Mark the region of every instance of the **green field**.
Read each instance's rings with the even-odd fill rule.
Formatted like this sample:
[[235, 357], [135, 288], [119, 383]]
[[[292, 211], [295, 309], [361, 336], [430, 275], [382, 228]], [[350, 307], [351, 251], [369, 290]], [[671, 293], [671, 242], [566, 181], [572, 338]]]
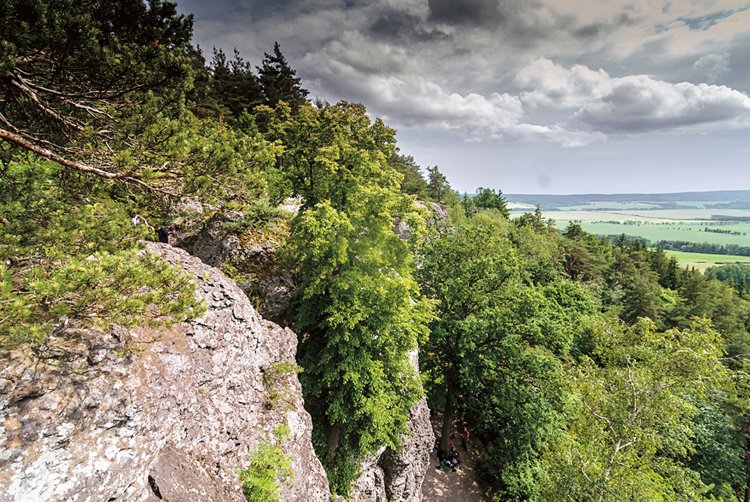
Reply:
[[664, 252], [670, 257], [674, 256], [680, 264], [687, 266], [692, 266], [699, 270], [704, 271], [708, 267], [734, 263], [750, 263], [750, 257], [742, 256], [723, 255], [694, 253], [688, 253], [684, 252], [668, 250]]
[[[533, 210], [535, 204], [539, 204], [545, 217], [554, 221], [556, 228], [562, 230], [572, 222], [578, 224], [586, 231], [595, 235], [610, 236], [625, 235], [647, 239], [652, 244], [662, 241], [681, 241], [698, 244], [731, 245], [750, 247], [750, 191], [737, 192], [699, 192], [687, 194], [645, 194], [555, 196], [549, 195], [509, 196], [512, 201], [509, 205], [512, 215], [516, 216]], [[750, 257], [667, 251], [683, 264], [703, 270], [710, 266], [723, 263], [750, 262]]]
[[[618, 235], [623, 234], [645, 238], [654, 243], [663, 240], [701, 243], [706, 242], [718, 244], [734, 244], [742, 246], [750, 246], [750, 223], [719, 222], [708, 224], [706, 222], [692, 221], [637, 222], [633, 220], [624, 219], [621, 223], [605, 223], [600, 220], [580, 220], [580, 225], [585, 231], [599, 235]], [[556, 226], [561, 229], [565, 228], [571, 220], [555, 220]], [[710, 230], [720, 230], [740, 233], [739, 235], [704, 231], [707, 227]]]
[[[729, 210], [703, 209], [664, 209], [662, 210], [623, 210], [619, 211], [591, 210], [554, 210], [545, 212], [544, 217], [554, 220], [556, 228], [563, 229], [571, 222], [579, 223], [585, 231], [598, 235], [618, 235], [623, 234], [645, 238], [654, 243], [662, 240], [701, 243], [706, 242], [725, 245], [732, 244], [743, 246], [750, 246], [750, 222], [746, 222], [712, 219], [717, 217], [722, 218], [750, 217], [750, 210], [738, 209]], [[511, 211], [512, 216], [521, 215], [526, 210], [518, 208]], [[705, 230], [719, 230], [733, 233], [719, 233]]]

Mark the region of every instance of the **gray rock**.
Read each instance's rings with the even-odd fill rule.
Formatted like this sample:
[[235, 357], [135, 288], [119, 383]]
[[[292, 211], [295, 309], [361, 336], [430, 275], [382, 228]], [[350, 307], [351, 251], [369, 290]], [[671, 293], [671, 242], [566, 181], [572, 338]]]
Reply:
[[[203, 224], [197, 231], [180, 234], [175, 244], [214, 267], [220, 268], [228, 264], [238, 269], [239, 275], [250, 275], [252, 279], [239, 284], [240, 288], [255, 302], [255, 306], [262, 316], [280, 324], [289, 324], [286, 316], [290, 298], [295, 286], [291, 273], [280, 266], [277, 254], [278, 243], [271, 240], [250, 244], [244, 242], [241, 235], [235, 231], [228, 230], [226, 224], [241, 222], [244, 218], [244, 214], [239, 212], [215, 215]], [[294, 210], [293, 201], [282, 207], [288, 212]]]
[[[426, 221], [428, 225], [434, 227], [440, 232], [444, 232], [447, 227], [448, 214], [445, 208], [436, 203], [432, 202], [414, 201], [415, 206], [426, 210]], [[398, 220], [394, 224], [393, 231], [400, 239], [405, 240], [411, 236], [411, 230], [406, 222]]]
[[382, 502], [388, 500], [385, 483], [385, 473], [379, 462], [385, 450], [384, 448], [377, 455], [371, 456], [363, 460], [360, 464], [361, 471], [359, 476], [352, 486], [352, 491], [351, 500], [359, 502]]
[[[147, 249], [192, 273], [209, 310], [198, 319], [166, 329], [142, 328], [131, 331], [119, 328], [107, 332], [73, 327], [51, 338], [39, 349], [18, 349], [0, 363], [0, 424], [3, 433], [0, 445], [0, 501], [143, 501], [160, 499], [174, 501], [243, 501], [236, 471], [247, 466], [248, 453], [270, 437], [275, 426], [286, 423], [292, 434], [282, 447], [292, 457], [295, 481], [283, 485], [282, 500], [327, 501], [329, 497], [327, 477], [311, 446], [311, 419], [304, 409], [299, 382], [294, 373], [278, 376], [269, 383], [263, 373], [277, 361], [295, 362], [296, 334], [260, 318], [238, 287], [222, 273], [181, 250], [152, 242]], [[278, 398], [271, 404], [269, 391], [275, 390]]]
[[[352, 500], [358, 501], [377, 502], [395, 501], [404, 502], [419, 502], [422, 498], [422, 484], [430, 464], [430, 452], [434, 444], [435, 439], [430, 420], [430, 413], [426, 399], [422, 398], [413, 405], [410, 411], [410, 434], [402, 436], [402, 450], [397, 452], [385, 448], [377, 455], [365, 459], [360, 466], [361, 472], [352, 489]], [[418, 351], [411, 352], [411, 365], [418, 369]]]

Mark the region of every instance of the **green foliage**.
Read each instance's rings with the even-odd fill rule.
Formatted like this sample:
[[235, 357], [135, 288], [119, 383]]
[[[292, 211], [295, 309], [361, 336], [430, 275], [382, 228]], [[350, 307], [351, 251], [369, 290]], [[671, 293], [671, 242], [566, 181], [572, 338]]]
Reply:
[[288, 213], [277, 206], [272, 204], [265, 198], [261, 198], [253, 201], [247, 207], [241, 220], [237, 221], [224, 222], [224, 228], [231, 232], [240, 234], [250, 229], [264, 228], [269, 228], [288, 217]]
[[[740, 265], [712, 269], [705, 276], [632, 239], [597, 239], [573, 223], [559, 236], [538, 210], [510, 222], [502, 191], [482, 187], [462, 204], [438, 166], [428, 167], [426, 181], [413, 158], [397, 152], [394, 129], [368, 117], [362, 104], [311, 102], [277, 44], [254, 72], [236, 51], [232, 61], [216, 50], [208, 70], [200, 52], [189, 44], [193, 19], [178, 14], [172, 2], [132, 0], [62, 2], [9, 0], [0, 5], [0, 136], [0, 349], [39, 343], [61, 326], [166, 324], [202, 313], [189, 277], [141, 250], [143, 240], [155, 237], [150, 229], [130, 223], [136, 213], [151, 223], [169, 218], [177, 201], [188, 196], [208, 211], [199, 220], [241, 211], [246, 217], [225, 224], [248, 247], [260, 240], [289, 241], [285, 253], [299, 286], [292, 307], [300, 340], [301, 380], [315, 425], [314, 444], [325, 464], [333, 492], [347, 495], [360, 458], [384, 446], [398, 448], [413, 403], [423, 392], [407, 355], [422, 342], [422, 370], [430, 401], [444, 410], [443, 448], [454, 416], [470, 422], [481, 470], [497, 496], [511, 500], [694, 500], [710, 497], [729, 499], [745, 491], [748, 436], [750, 333], [747, 271]], [[238, 471], [247, 500], [279, 500], [282, 485], [294, 477], [282, 445], [289, 433], [280, 429], [252, 453], [248, 469]], [[284, 390], [288, 378], [300, 370], [293, 362], [277, 362], [265, 369], [267, 406], [282, 410], [291, 404]], [[424, 214], [412, 205], [414, 196], [446, 205], [451, 228], [426, 235]], [[292, 225], [275, 204], [291, 195], [302, 197], [302, 208]], [[243, 280], [257, 279], [263, 271], [236, 261], [225, 266]], [[410, 238], [402, 242], [392, 231], [396, 220], [409, 226]], [[58, 164], [20, 153], [24, 148]]]
[[[296, 327], [301, 337], [300, 360], [305, 370], [301, 380], [316, 428], [316, 449], [323, 458], [335, 493], [346, 494], [356, 472], [355, 461], [385, 445], [398, 448], [400, 435], [406, 431], [410, 407], [421, 393], [419, 382], [409, 364], [409, 353], [426, 334], [426, 324], [430, 317], [430, 302], [421, 299], [413, 274], [414, 265], [409, 242], [400, 240], [393, 232], [394, 219], [406, 221], [412, 231], [411, 244], [424, 235], [424, 221], [408, 197], [399, 192], [400, 176], [385, 161], [393, 151], [393, 132], [379, 121], [371, 123], [362, 106], [343, 103], [318, 108], [302, 107], [296, 117], [280, 125], [287, 139], [283, 165], [295, 191], [303, 196], [303, 209], [294, 222], [287, 252], [299, 285], [295, 303]], [[276, 128], [274, 120], [268, 120], [269, 127]]]
[[388, 164], [403, 176], [401, 183], [401, 191], [406, 194], [413, 195], [419, 200], [424, 200], [428, 199], [428, 186], [426, 181], [422, 174], [421, 169], [412, 156], [402, 155], [396, 152], [388, 158]]
[[210, 69], [211, 74], [210, 89], [212, 104], [218, 108], [219, 112], [236, 119], [240, 117], [242, 113], [250, 111], [264, 100], [263, 92], [258, 78], [252, 73], [252, 65], [244, 60], [235, 48], [234, 53], [234, 59], [228, 63], [226, 55], [221, 49], [214, 49]]
[[712, 267], [706, 270], [706, 275], [727, 283], [733, 286], [740, 296], [746, 296], [750, 295], [750, 264], [728, 264], [717, 267]]
[[704, 321], [697, 321], [687, 330], [657, 331], [653, 323], [642, 320], [630, 329], [611, 322], [601, 325], [596, 334], [595, 360], [585, 358], [570, 371], [576, 397], [576, 414], [568, 423], [566, 435], [545, 457], [551, 463], [544, 498], [551, 500], [563, 498], [594, 500], [632, 500], [701, 499], [708, 489], [697, 474], [685, 466], [685, 460], [694, 451], [692, 421], [697, 412], [695, 401], [705, 398], [710, 390], [726, 386], [727, 372], [721, 362], [721, 336]]
[[281, 488], [284, 483], [294, 483], [295, 474], [291, 466], [293, 458], [283, 450], [282, 446], [273, 442], [283, 442], [289, 439], [290, 433], [288, 426], [280, 424], [274, 432], [275, 441], [269, 440], [259, 444], [258, 448], [251, 452], [248, 467], [237, 471], [245, 499], [249, 502], [277, 502], [281, 500]]
[[486, 477], [494, 480], [506, 497], [519, 500], [535, 498], [540, 477], [544, 472], [538, 458], [551, 441], [559, 436], [566, 419], [566, 412], [571, 396], [564, 369], [564, 361], [576, 336], [590, 325], [590, 316], [596, 312], [596, 304], [589, 293], [579, 286], [565, 279], [541, 287], [513, 286], [504, 293], [500, 304], [477, 320], [473, 338], [479, 343], [468, 346], [465, 357], [460, 361], [462, 386], [466, 401], [465, 417], [471, 417], [470, 423], [483, 445], [479, 455]]
[[61, 169], [54, 164], [30, 159], [10, 163], [0, 179], [0, 206], [3, 217], [0, 238], [0, 273], [2, 280], [0, 291], [0, 321], [3, 349], [22, 343], [41, 343], [50, 332], [68, 321], [105, 326], [116, 324], [130, 327], [146, 322], [161, 323], [193, 317], [204, 310], [195, 298], [195, 287], [190, 278], [156, 257], [139, 252], [139, 240], [151, 235], [143, 226], [134, 227], [125, 209], [95, 187], [90, 187], [85, 198], [74, 182], [61, 182]]
[[532, 215], [525, 215], [515, 221], [510, 237], [517, 251], [521, 273], [524, 281], [528, 283], [545, 283], [563, 276], [562, 258], [563, 244], [557, 232], [552, 228], [544, 224], [541, 219], [541, 214], [536, 217]]
[[427, 192], [429, 199], [440, 204], [445, 204], [449, 206], [458, 202], [459, 202], [459, 196], [451, 187], [445, 175], [439, 170], [438, 166], [427, 167], [428, 176], [427, 177]]
[[341, 472], [355, 472], [347, 465], [384, 445], [399, 447], [399, 435], [406, 431], [410, 407], [420, 394], [420, 386], [409, 363], [408, 353], [426, 333], [425, 325], [429, 317], [429, 303], [419, 299], [417, 286], [410, 274], [411, 258], [407, 245], [392, 234], [389, 212], [381, 213], [362, 192], [351, 200], [359, 202], [350, 216], [333, 208], [326, 201], [304, 211], [295, 222], [290, 244], [297, 274], [301, 280], [297, 308], [297, 328], [301, 336], [301, 363], [305, 370], [302, 381], [307, 395], [318, 399], [324, 404], [319, 412], [312, 412], [320, 431], [337, 431], [339, 439], [325, 446], [318, 440], [317, 450], [327, 458], [326, 466], [334, 479], [342, 478], [342, 484], [333, 484], [336, 493], [347, 493], [350, 480]]
[[[114, 144], [138, 142], [137, 132], [127, 128], [120, 118], [138, 115], [141, 103], [158, 99], [165, 114], [173, 111], [192, 84], [192, 18], [177, 14], [175, 4], [170, 2], [131, 0], [38, 1], [32, 2], [10, 0], [0, 4], [0, 30], [3, 34], [2, 66], [5, 76], [0, 83], [4, 98], [0, 104], [3, 119], [0, 126], [8, 132], [25, 131], [11, 140], [17, 146], [28, 149], [32, 146], [50, 151], [70, 161], [90, 162], [88, 172], [98, 169], [106, 173], [120, 173], [122, 181], [132, 181], [139, 176], [137, 171], [119, 169]], [[89, 143], [90, 148], [81, 149], [82, 143]], [[13, 136], [4, 133], [4, 140]]]
[[356, 191], [370, 187], [390, 196], [398, 191], [401, 175], [386, 164], [386, 160], [392, 155], [395, 149], [395, 131], [387, 126], [380, 120], [370, 121], [363, 105], [341, 102], [334, 104], [322, 103], [318, 108], [310, 105], [302, 106], [296, 115], [292, 115], [288, 107], [280, 106], [273, 110], [261, 108], [256, 112], [256, 121], [262, 124], [270, 141], [279, 141], [284, 144], [283, 153], [277, 160], [277, 182], [289, 190], [279, 194], [278, 200], [290, 194], [302, 196], [304, 208], [311, 208], [320, 202], [328, 200], [335, 209], [347, 208]]
[[295, 113], [306, 102], [306, 96], [310, 93], [301, 86], [299, 78], [295, 76], [296, 72], [290, 66], [281, 52], [279, 44], [275, 41], [272, 55], [266, 53], [260, 67], [257, 67], [259, 79], [266, 105], [273, 107], [282, 101], [288, 104]]
[[493, 209], [499, 211], [505, 218], [509, 218], [509, 212], [507, 208], [506, 203], [501, 190], [495, 191], [495, 189], [479, 187], [475, 196], [468, 200], [474, 207], [484, 209]]
[[601, 243], [593, 236], [586, 234], [579, 225], [571, 224], [563, 234], [566, 238], [563, 242], [564, 261], [563, 266], [565, 271], [572, 279], [586, 281], [600, 277], [604, 274], [607, 264], [607, 256], [602, 247]]
[[478, 325], [483, 322], [487, 313], [500, 304], [504, 286], [517, 275], [517, 262], [502, 222], [472, 220], [469, 225], [436, 236], [423, 248], [419, 277], [424, 294], [436, 300], [436, 317], [430, 326], [430, 337], [426, 347], [426, 356], [422, 356], [422, 369], [426, 378], [431, 401], [444, 405], [444, 428], [441, 440], [442, 449], [447, 450], [448, 433], [454, 410], [458, 404], [457, 395], [470, 389], [462, 387], [460, 372], [463, 362], [486, 343], [485, 331]]
[[733, 488], [745, 486], [745, 468], [744, 464], [745, 444], [745, 438], [741, 435], [736, 422], [731, 416], [738, 411], [715, 399], [698, 404], [691, 428], [694, 434], [694, 442], [695, 452], [691, 455], [689, 466], [695, 471], [699, 473], [704, 484], [711, 486], [711, 493], [719, 499], [732, 500], [736, 497]]
[[270, 409], [280, 409], [285, 412], [292, 408], [295, 404], [288, 389], [291, 384], [286, 377], [299, 374], [303, 372], [303, 368], [290, 361], [278, 361], [273, 363], [263, 371], [264, 383], [266, 387], [266, 407]]

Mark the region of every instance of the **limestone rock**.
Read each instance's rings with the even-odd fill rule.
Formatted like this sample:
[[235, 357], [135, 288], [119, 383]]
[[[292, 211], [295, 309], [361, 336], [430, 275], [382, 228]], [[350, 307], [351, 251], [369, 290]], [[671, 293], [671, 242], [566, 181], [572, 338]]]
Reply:
[[[220, 272], [179, 249], [152, 242], [147, 249], [192, 273], [209, 310], [201, 318], [166, 329], [143, 328], [131, 331], [118, 328], [107, 332], [73, 327], [54, 335], [39, 349], [18, 349], [0, 364], [0, 501], [156, 501], [244, 501], [235, 471], [247, 467], [248, 453], [270, 437], [275, 426], [286, 423], [292, 435], [282, 446], [293, 460], [296, 481], [283, 485], [282, 500], [327, 501], [329, 497], [327, 477], [311, 446], [311, 421], [303, 406], [299, 382], [294, 372], [268, 379], [263, 374], [277, 362], [295, 363], [296, 334], [260, 318], [238, 286]], [[272, 390], [276, 399], [268, 399]]]
[[[440, 232], [445, 232], [448, 218], [448, 214], [445, 208], [436, 203], [432, 202], [414, 201], [415, 206], [426, 210], [426, 223], [430, 226], [435, 228]], [[393, 231], [400, 239], [405, 240], [411, 236], [411, 230], [405, 221], [397, 220], [394, 224]]]
[[422, 500], [422, 484], [430, 464], [430, 453], [435, 442], [435, 438], [430, 421], [430, 412], [426, 399], [422, 398], [410, 409], [410, 421], [411, 435], [404, 439], [404, 447], [402, 451], [397, 453], [387, 449], [379, 460], [385, 476], [384, 481], [388, 500], [416, 502]]
[[[410, 434], [402, 436], [403, 449], [398, 453], [386, 448], [376, 455], [365, 459], [361, 464], [361, 473], [353, 485], [352, 500], [371, 502], [397, 501], [402, 502], [418, 502], [422, 500], [422, 484], [430, 464], [430, 452], [434, 444], [435, 439], [430, 420], [430, 413], [426, 399], [422, 398], [413, 405], [410, 411]], [[410, 353], [412, 366], [418, 369], [418, 351]]]
[[[240, 287], [248, 296], [263, 317], [278, 323], [288, 324], [286, 317], [288, 304], [295, 285], [290, 272], [280, 266], [277, 251], [281, 243], [279, 239], [250, 231], [238, 231], [231, 226], [240, 222], [246, 217], [243, 213], [237, 212], [215, 215], [207, 221], [196, 231], [179, 233], [175, 244], [214, 267], [221, 268], [228, 265], [237, 272], [236, 276]], [[293, 203], [282, 206], [283, 210], [289, 212], [296, 210]]]
[[448, 215], [446, 209], [442, 206], [434, 202], [430, 202], [416, 201], [415, 204], [419, 207], [423, 207], [429, 210], [430, 215], [435, 221], [439, 221], [443, 222], [448, 219]]

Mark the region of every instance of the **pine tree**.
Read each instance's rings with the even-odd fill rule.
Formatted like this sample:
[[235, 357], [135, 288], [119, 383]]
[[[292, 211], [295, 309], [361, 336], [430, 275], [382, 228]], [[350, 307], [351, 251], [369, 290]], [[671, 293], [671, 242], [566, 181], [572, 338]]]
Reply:
[[281, 101], [286, 102], [295, 114], [306, 101], [306, 96], [310, 93], [300, 85], [301, 78], [296, 77], [296, 71], [291, 68], [281, 52], [279, 42], [274, 42], [273, 56], [265, 52], [261, 67], [257, 67], [260, 83], [265, 99], [264, 103], [269, 106], [274, 107]]
[[477, 189], [476, 196], [472, 199], [477, 208], [492, 209], [499, 211], [505, 218], [509, 218], [510, 214], [507, 208], [506, 202], [500, 190], [495, 191], [494, 189], [479, 187]]
[[250, 111], [257, 105], [264, 101], [263, 92], [258, 78], [253, 74], [251, 64], [243, 59], [235, 47], [233, 60], [228, 62], [225, 53], [221, 50], [214, 49], [212, 61], [210, 67], [212, 75], [211, 87], [213, 99], [228, 111], [231, 116], [236, 119], [245, 111]]
[[[143, 186], [142, 171], [158, 168], [133, 155], [152, 145], [140, 140], [146, 120], [158, 115], [172, 115], [181, 109], [185, 92], [190, 88], [194, 51], [190, 44], [192, 17], [177, 14], [175, 3], [159, 0], [145, 2], [138, 0], [64, 0], [28, 2], [21, 0], [0, 2], [0, 31], [2, 38], [0, 56], [0, 95], [0, 139], [59, 163], [65, 168]], [[118, 155], [124, 147], [132, 150], [128, 157]]]

